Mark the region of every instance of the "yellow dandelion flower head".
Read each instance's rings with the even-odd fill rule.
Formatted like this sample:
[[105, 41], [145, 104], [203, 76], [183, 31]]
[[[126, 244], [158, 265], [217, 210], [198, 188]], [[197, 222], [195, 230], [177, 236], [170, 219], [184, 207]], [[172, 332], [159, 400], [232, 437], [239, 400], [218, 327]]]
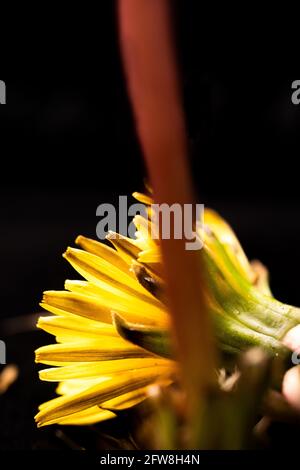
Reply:
[[[55, 336], [57, 343], [39, 348], [36, 352], [36, 361], [53, 367], [40, 371], [41, 380], [60, 382], [56, 391], [60, 396], [42, 404], [35, 418], [39, 426], [56, 423], [77, 425], [90, 424], [115, 417], [118, 410], [129, 408], [146, 399], [152, 385], [168, 386], [176, 375], [176, 362], [172, 353], [170, 337], [170, 319], [165, 298], [161, 253], [158, 239], [149, 236], [153, 231], [151, 210], [152, 198], [143, 194], [134, 193], [135, 198], [148, 206], [148, 217], [137, 216], [133, 219], [137, 229], [135, 240], [110, 232], [107, 237], [112, 246], [80, 236], [75, 240], [80, 249], [68, 248], [64, 257], [85, 280], [66, 280], [64, 291], [46, 291], [41, 306], [53, 315], [40, 317], [38, 327]], [[280, 340], [287, 330], [300, 321], [300, 311], [284, 305], [273, 299], [268, 283], [266, 270], [258, 263], [250, 263], [231, 228], [217, 213], [205, 208], [203, 234], [203, 255], [208, 283], [207, 304], [214, 323], [215, 333], [219, 348], [223, 353], [233, 355], [250, 346], [259, 345], [276, 355], [284, 349]]]

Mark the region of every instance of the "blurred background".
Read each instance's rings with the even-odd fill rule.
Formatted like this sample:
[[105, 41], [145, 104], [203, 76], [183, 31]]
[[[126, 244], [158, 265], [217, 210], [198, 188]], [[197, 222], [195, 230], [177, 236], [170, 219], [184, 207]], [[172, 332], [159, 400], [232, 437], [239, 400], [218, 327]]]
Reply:
[[[0, 79], [7, 83], [7, 105], [0, 107], [1, 170], [0, 175], [0, 251], [1, 271], [0, 338], [7, 341], [7, 362], [21, 366], [19, 378], [8, 393], [1, 397], [0, 446], [7, 448], [29, 448], [60, 447], [58, 440], [48, 443], [52, 431], [36, 431], [32, 416], [38, 403], [53, 394], [53, 388], [38, 382], [33, 362], [33, 348], [48, 341], [48, 337], [34, 333], [24, 336], [31, 314], [38, 312], [42, 291], [63, 288], [64, 279], [77, 276], [60, 256], [79, 234], [96, 237], [96, 207], [103, 202], [117, 203], [119, 195], [128, 195], [137, 190], [142, 191], [146, 175], [127, 97], [118, 46], [116, 15], [116, 2], [105, 1], [98, 13], [74, 9], [66, 15], [59, 9], [34, 12], [40, 18], [22, 22], [21, 10], [4, 36], [0, 72]], [[292, 43], [285, 47], [279, 37], [276, 25], [268, 24], [268, 34], [264, 19], [255, 15], [255, 23], [246, 24], [242, 12], [236, 22], [228, 10], [226, 20], [221, 11], [206, 13], [196, 0], [174, 2], [174, 20], [189, 137], [191, 165], [200, 202], [219, 211], [232, 225], [250, 258], [258, 258], [270, 268], [272, 289], [277, 299], [300, 306], [298, 271], [300, 263], [299, 179], [298, 170], [300, 123], [300, 107], [291, 103], [291, 85], [300, 75], [285, 66]]]

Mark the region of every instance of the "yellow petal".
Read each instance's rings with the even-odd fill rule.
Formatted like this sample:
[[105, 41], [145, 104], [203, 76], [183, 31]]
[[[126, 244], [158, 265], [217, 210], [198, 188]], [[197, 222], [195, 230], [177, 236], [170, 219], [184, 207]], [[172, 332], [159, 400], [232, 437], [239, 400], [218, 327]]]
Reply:
[[127, 286], [132, 289], [141, 292], [141, 289], [137, 289], [137, 285], [130, 275], [129, 273], [125, 273], [121, 270], [104, 259], [91, 253], [81, 250], [72, 248], [68, 248], [63, 256], [69, 261], [71, 265], [87, 279], [97, 284], [109, 283], [112, 289], [115, 287], [126, 289]]
[[47, 404], [49, 405], [40, 411], [35, 418], [39, 425], [43, 425], [61, 421], [62, 418], [84, 410], [96, 405], [100, 405], [104, 402], [121, 395], [146, 386], [164, 377], [165, 373], [165, 368], [155, 367], [157, 368], [151, 368], [131, 371], [118, 375], [96, 385], [80, 393], [70, 396], [66, 395], [55, 399]]
[[142, 193], [136, 192], [135, 191], [132, 195], [134, 198], [143, 204], [148, 205], [152, 205], [153, 203], [153, 198], [149, 196]]
[[[86, 410], [81, 411], [73, 414], [58, 421], [54, 420], [54, 424], [56, 422], [61, 425], [75, 425], [81, 426], [90, 425], [106, 420], [114, 418], [116, 416], [113, 412], [106, 410], [100, 409], [97, 405]], [[51, 422], [50, 422], [46, 424], [51, 424]]]
[[147, 264], [159, 264], [162, 262], [162, 258], [161, 253], [157, 248], [150, 248], [152, 249], [147, 249], [141, 252], [140, 253], [138, 259], [139, 262]]
[[124, 359], [111, 361], [91, 362], [82, 362], [62, 367], [58, 367], [41, 370], [39, 374], [41, 380], [52, 381], [58, 381], [74, 379], [98, 378], [102, 375], [109, 375], [131, 370], [145, 368], [149, 367], [164, 366], [170, 369], [172, 362], [164, 359], [156, 358], [150, 358], [142, 357], [144, 358], [128, 359]]
[[67, 290], [68, 290], [72, 292], [76, 292], [89, 296], [95, 297], [99, 296], [99, 289], [92, 283], [87, 281], [79, 280], [71, 280], [67, 279], [64, 286], [66, 291]]
[[41, 316], [38, 321], [37, 327], [59, 338], [65, 338], [69, 341], [78, 337], [85, 340], [88, 338], [98, 338], [99, 335], [106, 336], [117, 336], [116, 330], [112, 325], [83, 318], [74, 315], [71, 319], [70, 316]]
[[[56, 393], [59, 395], [65, 395], [72, 396], [85, 391], [95, 385], [98, 385], [103, 382], [107, 381], [110, 377], [104, 375], [96, 378], [80, 379], [78, 378], [66, 381], [64, 380], [59, 383], [56, 389]], [[41, 409], [47, 408], [47, 404]], [[48, 404], [51, 404], [51, 401], [49, 401]]]
[[111, 314], [109, 309], [101, 304], [96, 297], [89, 296], [77, 293], [62, 291], [46, 291], [43, 295], [43, 299], [42, 304], [43, 308], [47, 309], [47, 305], [53, 307], [63, 312], [67, 312], [90, 319], [106, 323], [111, 323]]
[[223, 246], [225, 250], [231, 261], [240, 274], [246, 279], [251, 282], [255, 276], [248, 260], [235, 234], [227, 222], [218, 214], [214, 211], [210, 209], [205, 209], [204, 217], [204, 221], [209, 227], [218, 239]]
[[159, 240], [157, 226], [148, 219], [140, 215], [136, 215], [133, 220], [133, 222], [137, 229], [136, 235], [137, 239], [137, 242], [139, 242], [139, 246], [143, 248], [149, 246], [154, 246], [152, 247], [158, 246]]
[[142, 388], [125, 394], [107, 401], [101, 404], [101, 409], [107, 409], [112, 411], [117, 410], [123, 410], [132, 407], [141, 402], [147, 398], [147, 387]]
[[[112, 411], [116, 410], [123, 410], [134, 406], [140, 403], [144, 400], [149, 397], [148, 389], [149, 391], [149, 386], [128, 393], [117, 397], [102, 403], [101, 406], [102, 409], [107, 409]], [[166, 386], [173, 382], [169, 379], [159, 381], [161, 386], [162, 385]]]
[[141, 287], [134, 277], [126, 274], [106, 261], [97, 256], [78, 249], [68, 248], [65, 254], [63, 255], [70, 263], [83, 277], [101, 288], [116, 294], [125, 293], [129, 294], [154, 305], [160, 305], [142, 286]]
[[107, 234], [106, 239], [110, 241], [116, 249], [120, 255], [127, 263], [131, 263], [131, 261], [137, 259], [139, 254], [140, 250], [136, 242], [137, 241], [112, 231], [109, 231], [108, 236]]
[[112, 360], [140, 357], [152, 357], [152, 355], [138, 347], [133, 345], [119, 337], [104, 337], [99, 337], [99, 340], [81, 341], [72, 343], [60, 344], [54, 344], [41, 347], [36, 350], [36, 362], [52, 365], [56, 363], [60, 366], [60, 362], [84, 362]]
[[[42, 307], [54, 314], [64, 316], [71, 313], [73, 319], [75, 314], [92, 320], [111, 324], [111, 311], [114, 310], [123, 314], [125, 318], [131, 321], [142, 321], [146, 324], [161, 325], [165, 325], [169, 323], [169, 317], [161, 302], [157, 301], [157, 306], [139, 299], [120, 291], [116, 294], [104, 289], [97, 288], [98, 295], [85, 295], [81, 284], [79, 288], [81, 293], [77, 292], [55, 291], [48, 291], [44, 293]], [[67, 283], [68, 288], [76, 290], [78, 285], [74, 283]]]
[[90, 253], [94, 254], [115, 266], [119, 269], [124, 272], [128, 275], [130, 275], [128, 263], [125, 262], [117, 251], [106, 245], [95, 240], [82, 236], [78, 236], [74, 242], [84, 250]]

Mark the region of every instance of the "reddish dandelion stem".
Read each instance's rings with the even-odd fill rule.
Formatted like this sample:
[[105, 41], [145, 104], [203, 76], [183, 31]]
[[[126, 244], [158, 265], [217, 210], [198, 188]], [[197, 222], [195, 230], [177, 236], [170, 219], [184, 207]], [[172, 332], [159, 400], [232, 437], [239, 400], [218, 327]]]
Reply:
[[[187, 139], [172, 37], [170, 6], [167, 0], [119, 0], [120, 40], [128, 88], [132, 103], [138, 134], [147, 165], [156, 203], [178, 204], [194, 203], [193, 187], [187, 157]], [[186, 251], [184, 238], [179, 240], [171, 237], [171, 239], [161, 239], [161, 244], [171, 312], [173, 320], [175, 338], [182, 367], [182, 373], [188, 395], [191, 411], [195, 412], [196, 401], [211, 380], [214, 362], [213, 344], [210, 323], [205, 307], [204, 294], [204, 278], [202, 270], [202, 259], [200, 251]]]

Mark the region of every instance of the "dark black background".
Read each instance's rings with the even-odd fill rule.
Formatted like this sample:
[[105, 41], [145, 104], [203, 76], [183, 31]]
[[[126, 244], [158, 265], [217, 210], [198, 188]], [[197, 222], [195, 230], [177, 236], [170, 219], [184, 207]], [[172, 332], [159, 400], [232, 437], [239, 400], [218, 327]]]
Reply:
[[[39, 311], [38, 303], [44, 289], [62, 289], [64, 278], [77, 276], [60, 256], [79, 233], [95, 237], [96, 207], [103, 202], [116, 202], [118, 196], [142, 189], [145, 172], [127, 97], [119, 53], [114, 1], [105, 0], [96, 8], [71, 5], [66, 11], [52, 2], [41, 7], [31, 5], [2, 17], [0, 77], [7, 84], [7, 105], [0, 107], [0, 278], [1, 292], [0, 317], [6, 319]], [[289, 11], [286, 18], [280, 9], [277, 19], [270, 16], [274, 9], [264, 14], [259, 7], [245, 5], [243, 11], [233, 7], [224, 11], [212, 3], [209, 13], [197, 0], [174, 1], [175, 26], [186, 116], [189, 134], [191, 164], [200, 202], [221, 212], [235, 229], [249, 257], [261, 259], [270, 269], [273, 292], [282, 301], [300, 305], [298, 267], [300, 262], [299, 181], [298, 161], [300, 128], [300, 108], [291, 103], [291, 82], [300, 78], [296, 69], [298, 53], [293, 34], [298, 30], [296, 13]], [[24, 437], [25, 425], [21, 425], [14, 447], [31, 447]], [[9, 361], [19, 357], [14, 344]], [[24, 420], [31, 421], [33, 403]], [[34, 397], [37, 402], [43, 393], [40, 388]], [[22, 420], [22, 412], [16, 419]], [[28, 365], [32, 359], [29, 353]]]
[[[4, 29], [0, 79], [7, 83], [7, 105], [0, 108], [0, 142], [1, 146], [0, 201], [1, 316], [26, 314], [36, 310], [43, 289], [61, 288], [65, 277], [73, 274], [59, 256], [80, 232], [95, 237], [96, 207], [103, 202], [115, 202], [118, 196], [142, 189], [145, 173], [128, 103], [119, 54], [114, 1], [102, 1], [99, 11], [73, 7], [66, 12], [54, 5], [41, 11], [36, 7], [25, 14], [19, 10], [8, 30]], [[189, 135], [191, 163], [200, 201], [220, 211], [233, 225], [250, 257], [260, 258], [271, 269], [272, 285], [277, 296], [288, 302], [299, 303], [298, 291], [299, 237], [299, 202], [298, 149], [300, 125], [300, 108], [291, 103], [291, 83], [300, 77], [296, 72], [297, 52], [293, 39], [287, 36], [284, 17], [279, 24], [255, 9], [220, 11], [218, 6], [207, 11], [196, 1], [176, 1], [174, 5], [177, 41]], [[294, 31], [290, 17], [289, 30]]]

